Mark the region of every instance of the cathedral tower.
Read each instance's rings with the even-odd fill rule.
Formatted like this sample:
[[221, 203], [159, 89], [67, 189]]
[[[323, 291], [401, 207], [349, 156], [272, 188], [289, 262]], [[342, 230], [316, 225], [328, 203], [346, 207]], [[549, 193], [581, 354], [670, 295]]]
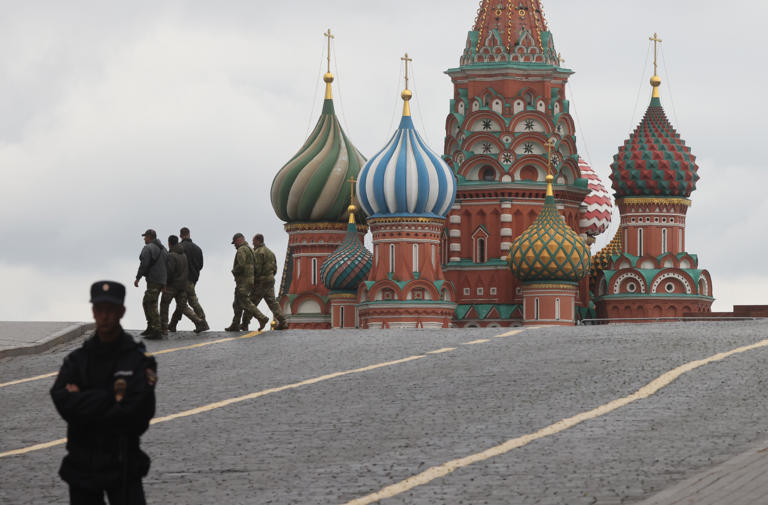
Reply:
[[[569, 226], [581, 235], [582, 204], [589, 191], [587, 181], [580, 172], [574, 124], [564, 90], [571, 71], [563, 67], [539, 0], [515, 1], [482, 0], [458, 67], [447, 71], [455, 87], [446, 124], [444, 155], [457, 177], [457, 195], [448, 217], [447, 230], [443, 237], [442, 259], [446, 278], [456, 286], [458, 305], [454, 319], [456, 326], [492, 326], [517, 324], [523, 320], [523, 293], [520, 281], [513, 276], [507, 265], [507, 257], [514, 240], [534, 222], [545, 203], [547, 166], [547, 143], [554, 138], [552, 161], [557, 207]], [[588, 283], [584, 280], [576, 290], [576, 310], [584, 310], [589, 302]]]
[[[325, 34], [328, 38], [328, 71], [324, 76], [326, 91], [321, 115], [314, 129], [300, 150], [275, 176], [271, 189], [271, 201], [277, 216], [284, 221], [289, 240], [280, 289], [279, 302], [291, 329], [326, 329], [331, 327], [329, 291], [320, 279], [320, 268], [328, 256], [343, 242], [348, 231], [347, 212], [351, 203], [351, 183], [366, 160], [348, 139], [335, 114], [331, 84], [335, 78], [330, 71], [330, 44], [332, 36], [330, 30]], [[367, 228], [361, 225], [357, 230], [362, 240]]]

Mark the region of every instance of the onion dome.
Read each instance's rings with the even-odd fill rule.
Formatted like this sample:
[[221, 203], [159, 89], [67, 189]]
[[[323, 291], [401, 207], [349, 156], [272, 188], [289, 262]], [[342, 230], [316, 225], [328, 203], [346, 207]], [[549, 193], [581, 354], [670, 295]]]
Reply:
[[623, 250], [621, 235], [621, 228], [618, 228], [612, 240], [602, 249], [592, 257], [590, 273], [591, 280], [594, 282], [601, 271], [607, 270], [612, 256], [622, 254]]
[[349, 198], [350, 179], [356, 177], [366, 160], [349, 140], [341, 127], [335, 114], [331, 91], [332, 74], [328, 72], [324, 77], [326, 84], [326, 94], [321, 115], [314, 129], [298, 153], [278, 172], [273, 181], [271, 189], [271, 201], [277, 216], [285, 222], [343, 221], [346, 216], [347, 207], [352, 203]]
[[583, 233], [591, 237], [595, 237], [607, 230], [611, 222], [613, 206], [612, 200], [610, 195], [597, 174], [593, 170], [582, 158], [579, 158], [579, 167], [582, 177], [587, 179], [589, 192], [585, 198], [582, 205], [584, 210], [579, 221], [579, 226]]
[[366, 279], [372, 267], [372, 255], [364, 246], [360, 239], [354, 218], [355, 206], [349, 205], [349, 222], [344, 240], [334, 252], [328, 256], [321, 266], [320, 271], [320, 277], [325, 287], [331, 291], [355, 291], [360, 283]]
[[395, 216], [413, 216], [439, 218], [445, 218], [454, 201], [456, 193], [456, 182], [452, 171], [442, 158], [427, 146], [415, 129], [410, 113], [409, 102], [412, 96], [411, 91], [406, 88], [401, 95], [404, 101], [404, 112], [398, 129], [385, 147], [368, 161], [361, 171], [357, 183], [357, 192], [360, 205], [367, 215], [372, 217]]
[[695, 158], [668, 120], [662, 107], [658, 90], [661, 80], [657, 74], [650, 79], [654, 90], [651, 102], [642, 121], [613, 158], [611, 178], [616, 197], [650, 196], [673, 197], [688, 197], [694, 191], [699, 178]]
[[581, 238], [567, 224], [557, 210], [552, 187], [553, 176], [549, 174], [546, 178], [547, 184], [547, 191], [544, 206], [534, 222], [514, 241], [510, 250], [510, 267], [515, 276], [522, 281], [546, 281], [577, 282], [588, 274], [590, 265], [590, 255], [589, 248]]

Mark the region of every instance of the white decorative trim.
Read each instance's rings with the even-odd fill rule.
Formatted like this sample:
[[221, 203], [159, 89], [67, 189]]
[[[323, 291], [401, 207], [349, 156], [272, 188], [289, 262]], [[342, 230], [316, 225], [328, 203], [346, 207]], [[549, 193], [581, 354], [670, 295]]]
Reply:
[[[647, 286], [645, 281], [642, 276], [634, 272], [626, 272], [619, 276], [614, 280], [612, 282], [614, 287], [613, 294], [620, 294], [620, 288], [623, 281], [628, 278], [631, 278], [635, 280], [640, 284], [640, 288], [639, 293], [647, 293]], [[637, 294], [637, 291], [630, 294]]]
[[449, 237], [456, 238], [462, 237], [461, 236], [461, 230], [457, 229], [453, 229], [449, 230]]
[[681, 274], [673, 272], [670, 272], [663, 274], [655, 280], [651, 287], [651, 293], [656, 293], [658, 287], [665, 279], [674, 278], [680, 281], [684, 286], [686, 290], [686, 294], [692, 294], [692, 288], [689, 281]]
[[513, 230], [510, 228], [502, 228], [500, 232], [500, 236], [505, 237], [512, 237], [513, 235]]
[[453, 243], [449, 246], [450, 251], [460, 252], [461, 250], [461, 244], [457, 244]]
[[462, 216], [460, 215], [453, 215], [449, 216], [449, 222], [452, 224], [460, 224], [462, 220]]
[[509, 214], [502, 214], [500, 217], [500, 221], [503, 223], [508, 223], [513, 221], [513, 216]]
[[[511, 249], [512, 243], [510, 242], [502, 242], [500, 247], [501, 247], [502, 250], [507, 250]], [[506, 257], [502, 257], [502, 259], [506, 259]]]

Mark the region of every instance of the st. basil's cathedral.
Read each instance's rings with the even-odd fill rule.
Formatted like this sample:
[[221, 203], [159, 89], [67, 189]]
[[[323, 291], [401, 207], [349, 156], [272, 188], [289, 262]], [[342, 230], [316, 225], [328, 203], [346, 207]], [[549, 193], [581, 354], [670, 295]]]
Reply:
[[[695, 158], [669, 122], [662, 107], [658, 72], [651, 78], [652, 98], [644, 117], [613, 158], [611, 182], [621, 221], [611, 243], [592, 256], [589, 248], [610, 226], [614, 202], [599, 177], [580, 157], [565, 88], [572, 71], [563, 67], [539, 0], [520, 2], [482, 0], [457, 67], [446, 71], [453, 84], [442, 155], [428, 146], [413, 125], [409, 103], [413, 95], [408, 86], [408, 55], [404, 56], [405, 77], [402, 120], [388, 143], [368, 159], [356, 149], [335, 116], [330, 65], [324, 77], [326, 92], [321, 116], [305, 144], [275, 176], [271, 189], [271, 201], [289, 236], [279, 300], [291, 328], [426, 328], [537, 325], [572, 325], [581, 320], [628, 322], [709, 314], [713, 300], [711, 276], [685, 248], [686, 215], [698, 178]], [[367, 231], [372, 233], [372, 252], [363, 245]]]

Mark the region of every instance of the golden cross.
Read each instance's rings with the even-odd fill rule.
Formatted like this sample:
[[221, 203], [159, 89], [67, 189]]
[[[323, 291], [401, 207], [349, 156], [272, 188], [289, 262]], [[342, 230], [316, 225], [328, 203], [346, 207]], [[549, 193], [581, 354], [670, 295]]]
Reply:
[[546, 142], [547, 148], [547, 174], [551, 176], [551, 153], [552, 149], [555, 145], [556, 142], [553, 136]]
[[654, 42], [654, 75], [658, 75], [657, 68], [657, 45], [663, 41], [659, 38], [657, 33], [654, 33], [654, 35], [651, 39], [650, 37], [649, 40]]
[[335, 37], [331, 32], [330, 27], [327, 32], [327, 33], [322, 34], [328, 38], [328, 52], [327, 56], [328, 66], [328, 73], [330, 73], [331, 48], [331, 39], [334, 39]]
[[405, 62], [405, 90], [409, 89], [408, 86], [408, 79], [409, 81], [408, 72], [408, 63], [413, 61], [413, 59], [408, 57], [408, 53], [405, 53], [405, 56], [400, 59]]
[[350, 183], [350, 204], [353, 204], [354, 200], [354, 190], [356, 182], [356, 179], [353, 177], [351, 177], [346, 181]]

